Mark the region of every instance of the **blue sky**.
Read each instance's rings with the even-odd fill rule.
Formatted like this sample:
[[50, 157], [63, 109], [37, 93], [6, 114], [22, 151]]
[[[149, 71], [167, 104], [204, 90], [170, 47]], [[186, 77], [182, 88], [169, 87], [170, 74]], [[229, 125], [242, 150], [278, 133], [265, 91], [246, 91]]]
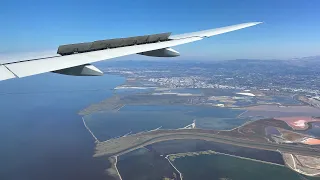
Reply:
[[191, 0], [109, 0], [88, 0], [84, 1], [80, 0], [75, 1], [61, 0], [48, 1], [28, 0], [5, 0], [0, 7], [0, 19], [1, 23], [0, 34], [0, 54], [11, 54], [23, 52], [37, 52], [55, 50], [60, 44], [72, 43], [110, 38], [149, 34], [169, 31], [175, 34], [206, 29], [253, 21], [263, 21], [263, 24], [253, 27], [217, 36], [198, 42], [175, 47], [182, 55], [182, 59], [198, 58], [211, 60], [251, 58], [258, 59], [281, 59], [297, 57], [320, 55], [320, 0], [314, 0]]

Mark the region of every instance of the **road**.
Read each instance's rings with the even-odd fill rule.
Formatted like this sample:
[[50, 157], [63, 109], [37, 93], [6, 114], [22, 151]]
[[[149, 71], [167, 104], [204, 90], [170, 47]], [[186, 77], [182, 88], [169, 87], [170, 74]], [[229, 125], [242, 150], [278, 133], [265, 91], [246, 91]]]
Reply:
[[218, 135], [195, 129], [185, 129], [181, 130], [159, 130], [151, 132], [147, 132], [119, 138], [103, 142], [98, 143], [96, 148], [96, 152], [95, 156], [112, 155], [121, 155], [142, 147], [148, 145], [158, 142], [170, 140], [185, 139], [192, 139], [203, 140], [245, 147], [274, 151], [278, 151], [309, 156], [320, 157], [320, 150], [310, 147], [312, 146], [302, 145], [278, 144], [265, 141], [255, 141], [247, 139]]

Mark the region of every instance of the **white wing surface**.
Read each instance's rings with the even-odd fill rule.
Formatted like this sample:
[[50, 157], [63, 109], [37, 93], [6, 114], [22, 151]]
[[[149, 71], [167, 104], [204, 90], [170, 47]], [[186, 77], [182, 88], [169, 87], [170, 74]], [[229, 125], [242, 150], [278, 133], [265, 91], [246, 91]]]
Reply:
[[215, 36], [213, 35], [217, 35], [229, 32], [242, 29], [248, 27], [256, 25], [262, 23], [260, 22], [249, 22], [251, 23], [246, 23], [234, 25], [224, 27], [213, 29], [201, 31], [196, 32], [188, 33], [183, 34], [175, 35], [170, 36], [171, 39], [178, 39], [192, 37], [202, 37], [200, 38]]
[[[4, 80], [14, 78], [18, 78], [49, 72], [53, 72], [71, 75], [90, 75], [90, 72], [97, 71], [91, 75], [103, 74], [99, 70], [92, 66], [90, 63], [119, 57], [134, 54], [139, 54], [152, 56], [153, 55], [159, 57], [173, 57], [179, 55], [177, 52], [170, 48], [171, 47], [196, 41], [203, 39], [203, 38], [241, 29], [259, 24], [259, 22], [254, 22], [252, 23], [246, 23], [209, 30], [170, 36], [170, 33], [126, 38], [122, 38], [110, 40], [106, 40], [60, 46], [56, 56], [47, 57], [36, 59], [22, 59], [18, 61], [4, 61], [0, 62], [0, 80]], [[160, 37], [166, 35], [166, 38]]]

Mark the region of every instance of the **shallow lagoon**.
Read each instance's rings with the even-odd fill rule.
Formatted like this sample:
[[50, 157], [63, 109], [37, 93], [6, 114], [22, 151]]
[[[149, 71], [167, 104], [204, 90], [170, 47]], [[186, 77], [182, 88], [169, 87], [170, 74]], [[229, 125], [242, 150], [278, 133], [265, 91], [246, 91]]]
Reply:
[[108, 140], [108, 139], [124, 135], [128, 133], [132, 133], [134, 134], [143, 131], [147, 131], [161, 127], [163, 129], [172, 129], [181, 128], [186, 126], [192, 123], [193, 117], [185, 115], [182, 113], [171, 111], [173, 112], [153, 112], [131, 111], [124, 112], [101, 112], [92, 114], [84, 117], [87, 125], [95, 135], [100, 141]]
[[311, 129], [306, 130], [306, 133], [313, 136], [318, 137], [320, 137], [320, 122], [312, 122], [308, 124], [311, 125]]
[[196, 117], [200, 118], [203, 117], [207, 117], [226, 118], [235, 118], [240, 114], [244, 112], [244, 110], [233, 109], [229, 108], [211, 107], [184, 105], [146, 105], [148, 106], [142, 105], [130, 105], [123, 107], [120, 111], [120, 112], [131, 111], [160, 111], [176, 111]]
[[198, 128], [205, 129], [224, 130], [229, 130], [240, 126], [246, 122], [251, 120], [250, 119], [240, 118], [201, 118], [196, 120], [196, 127]]
[[99, 140], [102, 141], [131, 133], [135, 133], [152, 130], [160, 127], [162, 129], [173, 129], [182, 128], [192, 123], [195, 118], [197, 124], [199, 123], [199, 128], [216, 129], [220, 130], [231, 129], [240, 125], [246, 121], [246, 119], [241, 119], [233, 118], [244, 111], [224, 108], [210, 107], [180, 106], [169, 105], [165, 106], [157, 105], [149, 106], [137, 105], [139, 106], [129, 105], [131, 106], [126, 106], [116, 112], [108, 111], [94, 113], [83, 117], [87, 125]]
[[213, 154], [211, 155], [203, 155], [188, 157], [184, 157], [176, 159], [173, 163], [177, 168], [183, 175], [183, 180], [204, 179], [231, 179], [235, 180], [242, 179], [248, 179], [271, 180], [269, 179], [278, 180], [286, 179], [295, 180], [300, 180], [301, 175], [299, 175], [286, 167], [252, 161], [218, 154]]
[[165, 157], [160, 155], [153, 151], [148, 151], [150, 150], [143, 148], [134, 151], [118, 157], [118, 161], [117, 166], [122, 178], [125, 180], [141, 180], [158, 179], [162, 179], [166, 178], [180, 180], [178, 172], [173, 168]]

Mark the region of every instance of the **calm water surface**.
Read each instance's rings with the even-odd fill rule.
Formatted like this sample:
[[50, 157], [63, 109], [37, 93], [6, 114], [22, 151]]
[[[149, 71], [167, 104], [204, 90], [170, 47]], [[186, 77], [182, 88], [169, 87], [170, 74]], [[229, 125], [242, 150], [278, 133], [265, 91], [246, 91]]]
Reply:
[[108, 179], [104, 172], [109, 163], [105, 160], [92, 157], [94, 149], [94, 141], [83, 125], [81, 117], [76, 114], [81, 109], [92, 103], [99, 101], [112, 95], [110, 89], [124, 82], [124, 78], [116, 76], [88, 77], [76, 77], [59, 75], [47, 73], [42, 75], [34, 76], [20, 79], [4, 81], [0, 82], [0, 95], [1, 99], [0, 104], [1, 111], [0, 116], [0, 140], [1, 144], [0, 153], [0, 180], [12, 179], [35, 180], [40, 179], [53, 180], [76, 179], [80, 180], [89, 179]]
[[223, 178], [227, 179], [238, 180], [246, 179], [273, 180], [281, 180], [285, 179], [296, 180], [301, 180], [301, 176], [286, 167], [268, 164], [237, 158], [232, 157], [223, 155], [198, 155], [200, 156], [186, 157], [176, 159], [173, 163], [183, 175], [183, 180], [205, 179], [218, 180]]

